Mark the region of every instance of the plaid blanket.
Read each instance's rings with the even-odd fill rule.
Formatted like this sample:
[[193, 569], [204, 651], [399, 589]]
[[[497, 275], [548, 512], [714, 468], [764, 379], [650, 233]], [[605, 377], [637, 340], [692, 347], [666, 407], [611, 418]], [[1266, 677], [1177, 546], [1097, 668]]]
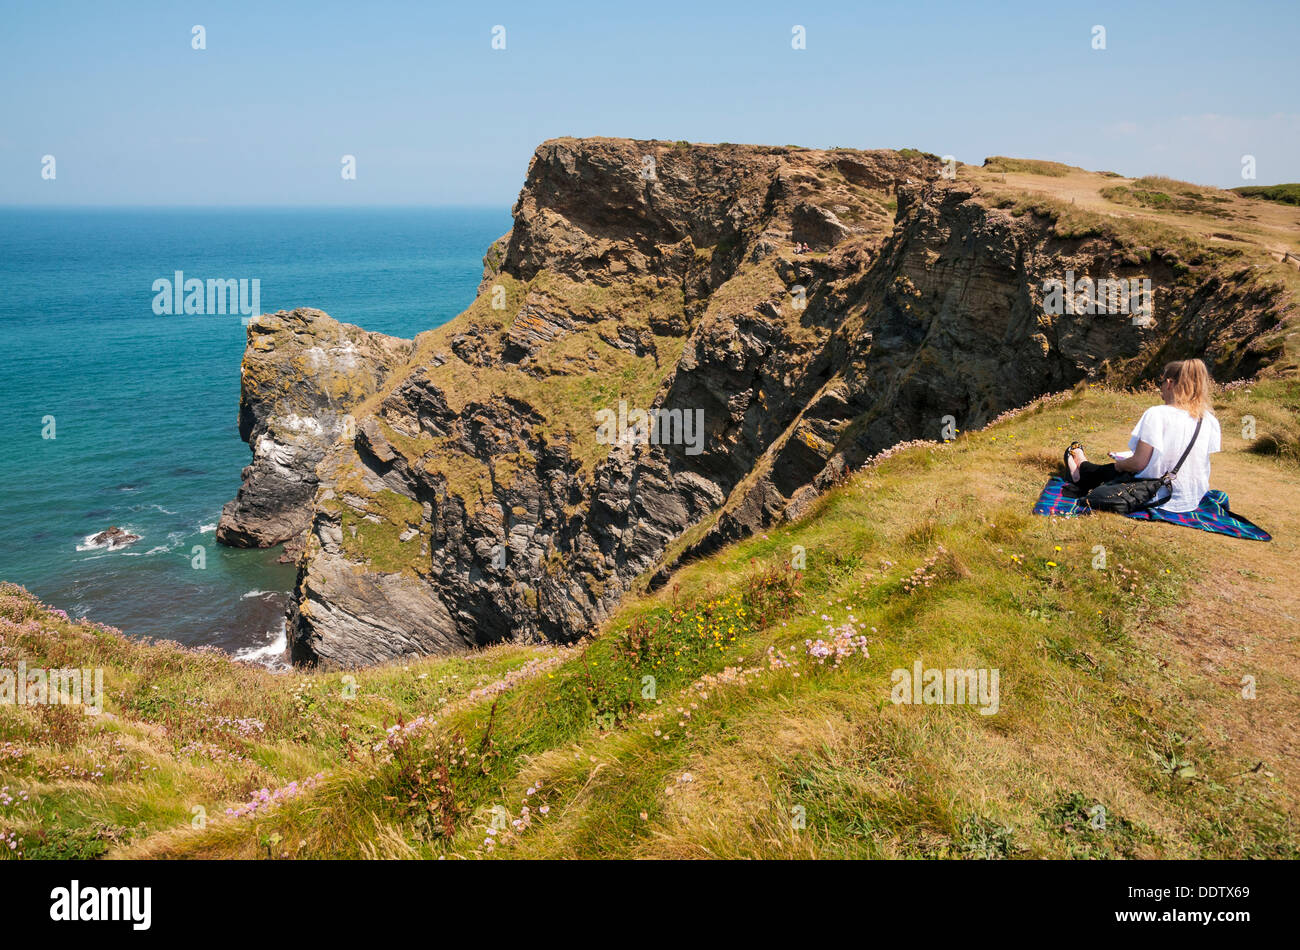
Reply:
[[[1140, 520], [1163, 521], [1234, 537], [1264, 541], [1271, 541], [1271, 535], [1248, 520], [1230, 511], [1228, 497], [1224, 492], [1212, 489], [1205, 494], [1197, 508], [1187, 512], [1171, 512], [1156, 508], [1139, 511], [1125, 516]], [[1033, 509], [1034, 515], [1054, 515], [1065, 517], [1092, 514], [1092, 509], [1088, 508], [1074, 492], [1071, 484], [1061, 477], [1054, 476], [1049, 479]]]

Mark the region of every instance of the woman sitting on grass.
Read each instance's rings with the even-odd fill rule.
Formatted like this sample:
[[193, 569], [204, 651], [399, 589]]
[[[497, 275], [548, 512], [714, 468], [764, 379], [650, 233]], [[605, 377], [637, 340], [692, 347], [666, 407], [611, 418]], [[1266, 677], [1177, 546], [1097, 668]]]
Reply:
[[1127, 474], [1143, 478], [1160, 478], [1174, 467], [1191, 440], [1198, 420], [1203, 420], [1200, 434], [1173, 482], [1171, 498], [1159, 507], [1172, 513], [1195, 510], [1210, 486], [1210, 455], [1221, 450], [1221, 427], [1212, 413], [1210, 403], [1211, 379], [1205, 364], [1199, 358], [1166, 364], [1161, 379], [1160, 388], [1164, 404], [1147, 409], [1133, 430], [1129, 443], [1130, 452], [1108, 453], [1114, 462], [1098, 465], [1087, 460], [1080, 442], [1073, 442], [1065, 452], [1065, 464], [1076, 491], [1081, 495], [1102, 484]]

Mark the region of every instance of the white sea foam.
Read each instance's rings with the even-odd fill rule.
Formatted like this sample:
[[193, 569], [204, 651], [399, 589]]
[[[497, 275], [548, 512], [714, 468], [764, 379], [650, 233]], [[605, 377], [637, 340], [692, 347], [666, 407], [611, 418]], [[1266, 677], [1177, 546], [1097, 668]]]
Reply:
[[110, 546], [106, 542], [92, 543], [93, 539], [101, 532], [96, 532], [85, 536], [82, 543], [76, 546], [76, 550], [79, 552], [91, 550], [99, 548], [105, 548]]
[[[177, 512], [166, 508], [159, 504], [143, 502], [127, 506], [125, 510], [132, 512], [156, 511], [167, 515], [176, 515]], [[130, 489], [121, 489], [124, 490], [137, 491], [138, 489], [132, 488]]]
[[259, 596], [264, 596], [275, 592], [255, 589], [247, 592], [241, 595], [241, 600]]
[[263, 666], [272, 671], [284, 671], [290, 668], [287, 655], [288, 646], [287, 637], [287, 624], [282, 621], [278, 634], [272, 641], [261, 647], [249, 647], [238, 650], [234, 654], [234, 659], [242, 661], [256, 663]]
[[199, 533], [206, 533], [215, 532], [217, 525], [216, 523], [202, 524], [199, 529]]
[[158, 545], [143, 553], [149, 555], [167, 553], [175, 550], [182, 545], [186, 537], [186, 533], [181, 531], [173, 531], [168, 533], [167, 538], [167, 543], [162, 545]]

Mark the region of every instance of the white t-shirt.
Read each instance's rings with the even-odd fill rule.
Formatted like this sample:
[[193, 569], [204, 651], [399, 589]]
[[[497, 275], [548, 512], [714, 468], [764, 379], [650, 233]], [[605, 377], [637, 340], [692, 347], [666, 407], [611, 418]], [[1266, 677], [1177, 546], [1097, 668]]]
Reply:
[[[1183, 409], [1167, 405], [1158, 405], [1147, 410], [1134, 428], [1128, 446], [1135, 451], [1139, 440], [1153, 446], [1151, 458], [1144, 470], [1137, 475], [1141, 478], [1158, 478], [1168, 472], [1178, 461], [1193, 435], [1197, 421]], [[1173, 483], [1173, 494], [1169, 501], [1160, 507], [1168, 511], [1183, 512], [1195, 509], [1210, 486], [1210, 454], [1221, 451], [1221, 432], [1219, 423], [1212, 413], [1207, 412], [1195, 444]]]

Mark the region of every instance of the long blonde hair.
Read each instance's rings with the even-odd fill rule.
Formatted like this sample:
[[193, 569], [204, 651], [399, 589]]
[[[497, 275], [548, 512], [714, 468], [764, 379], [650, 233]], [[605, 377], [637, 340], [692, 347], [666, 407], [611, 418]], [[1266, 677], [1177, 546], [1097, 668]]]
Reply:
[[1211, 411], [1210, 397], [1213, 383], [1205, 363], [1200, 358], [1170, 362], [1165, 366], [1161, 379], [1172, 382], [1172, 393], [1171, 404], [1186, 411], [1194, 418], [1199, 419]]

